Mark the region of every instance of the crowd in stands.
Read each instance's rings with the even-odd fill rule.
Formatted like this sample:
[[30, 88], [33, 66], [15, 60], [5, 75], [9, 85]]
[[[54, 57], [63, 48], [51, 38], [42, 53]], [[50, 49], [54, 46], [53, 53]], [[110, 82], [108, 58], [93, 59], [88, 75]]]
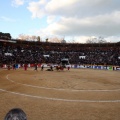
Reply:
[[[8, 45], [4, 46], [5, 45], [0, 45], [0, 63], [5, 64], [9, 64], [18, 63], [22, 64], [27, 63], [49, 63], [58, 64], [62, 58], [68, 58], [70, 63], [73, 64], [89, 64], [106, 65], [116, 65], [120, 66], [120, 49], [119, 47], [115, 48], [110, 47], [108, 48], [97, 47], [89, 48], [81, 48], [78, 50], [75, 49], [62, 51], [55, 49], [55, 50], [51, 48], [51, 50], [48, 50], [42, 47], [38, 46], [29, 46], [11, 45], [13, 46]], [[47, 57], [43, 55], [48, 55]], [[80, 57], [83, 56], [85, 57]]]

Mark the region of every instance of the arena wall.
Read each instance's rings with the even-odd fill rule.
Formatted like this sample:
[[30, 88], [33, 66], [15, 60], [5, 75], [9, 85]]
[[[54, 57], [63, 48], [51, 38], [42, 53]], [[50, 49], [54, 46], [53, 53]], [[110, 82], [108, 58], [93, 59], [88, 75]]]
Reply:
[[[74, 64], [70, 65], [71, 68], [78, 69], [89, 69], [102, 70], [120, 70], [120, 66], [113, 66], [107, 65], [109, 66], [97, 65], [81, 65]], [[23, 63], [22, 67], [20, 64], [16, 64], [16, 68], [19, 69], [17, 68], [21, 68], [25, 65]], [[34, 67], [34, 64], [28, 64], [28, 68], [30, 68]], [[45, 68], [51, 67], [49, 66], [52, 64], [44, 64], [44, 65]], [[5, 64], [1, 67], [5, 69], [7, 68], [7, 65]], [[43, 65], [43, 64], [38, 64], [38, 66], [37, 64], [38, 68], [42, 67], [40, 66]], [[57, 65], [54, 64], [53, 66], [55, 67]], [[11, 67], [12, 69], [12, 66]]]

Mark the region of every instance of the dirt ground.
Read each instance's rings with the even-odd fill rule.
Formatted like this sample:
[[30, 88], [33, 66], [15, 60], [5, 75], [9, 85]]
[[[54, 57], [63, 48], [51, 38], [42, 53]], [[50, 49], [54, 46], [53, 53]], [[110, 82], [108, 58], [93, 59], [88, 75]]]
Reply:
[[70, 69], [70, 71], [66, 70], [62, 71], [45, 71], [47, 70], [41, 71], [39, 68], [38, 71], [34, 71], [34, 69], [29, 69], [25, 72], [22, 68], [15, 70], [10, 70], [0, 69], [0, 120], [3, 120], [6, 114], [10, 109], [15, 108], [21, 108], [27, 115], [28, 120], [120, 120], [120, 71], [95, 70], [91, 69]]

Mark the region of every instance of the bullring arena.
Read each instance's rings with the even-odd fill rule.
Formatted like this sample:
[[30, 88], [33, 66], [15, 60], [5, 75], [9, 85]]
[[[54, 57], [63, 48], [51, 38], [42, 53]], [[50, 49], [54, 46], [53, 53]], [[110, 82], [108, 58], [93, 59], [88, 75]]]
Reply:
[[3, 120], [6, 114], [10, 109], [15, 108], [22, 108], [27, 115], [28, 120], [120, 120], [120, 72], [118, 71], [101, 70], [87, 69], [70, 69], [70, 72], [66, 69], [63, 71], [55, 71], [57, 70], [51, 71], [41, 71], [40, 68], [35, 72], [33, 68], [30, 68], [26, 71], [22, 68], [16, 70], [12, 70], [0, 69], [0, 109], [1, 107], [0, 114], [0, 119]]

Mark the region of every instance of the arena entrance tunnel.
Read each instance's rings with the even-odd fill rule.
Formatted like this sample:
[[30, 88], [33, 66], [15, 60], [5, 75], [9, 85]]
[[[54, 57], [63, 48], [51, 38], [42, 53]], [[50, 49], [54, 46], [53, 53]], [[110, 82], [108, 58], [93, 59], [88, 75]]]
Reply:
[[65, 67], [69, 66], [70, 67], [69, 59], [68, 58], [65, 58], [61, 59], [61, 65]]

